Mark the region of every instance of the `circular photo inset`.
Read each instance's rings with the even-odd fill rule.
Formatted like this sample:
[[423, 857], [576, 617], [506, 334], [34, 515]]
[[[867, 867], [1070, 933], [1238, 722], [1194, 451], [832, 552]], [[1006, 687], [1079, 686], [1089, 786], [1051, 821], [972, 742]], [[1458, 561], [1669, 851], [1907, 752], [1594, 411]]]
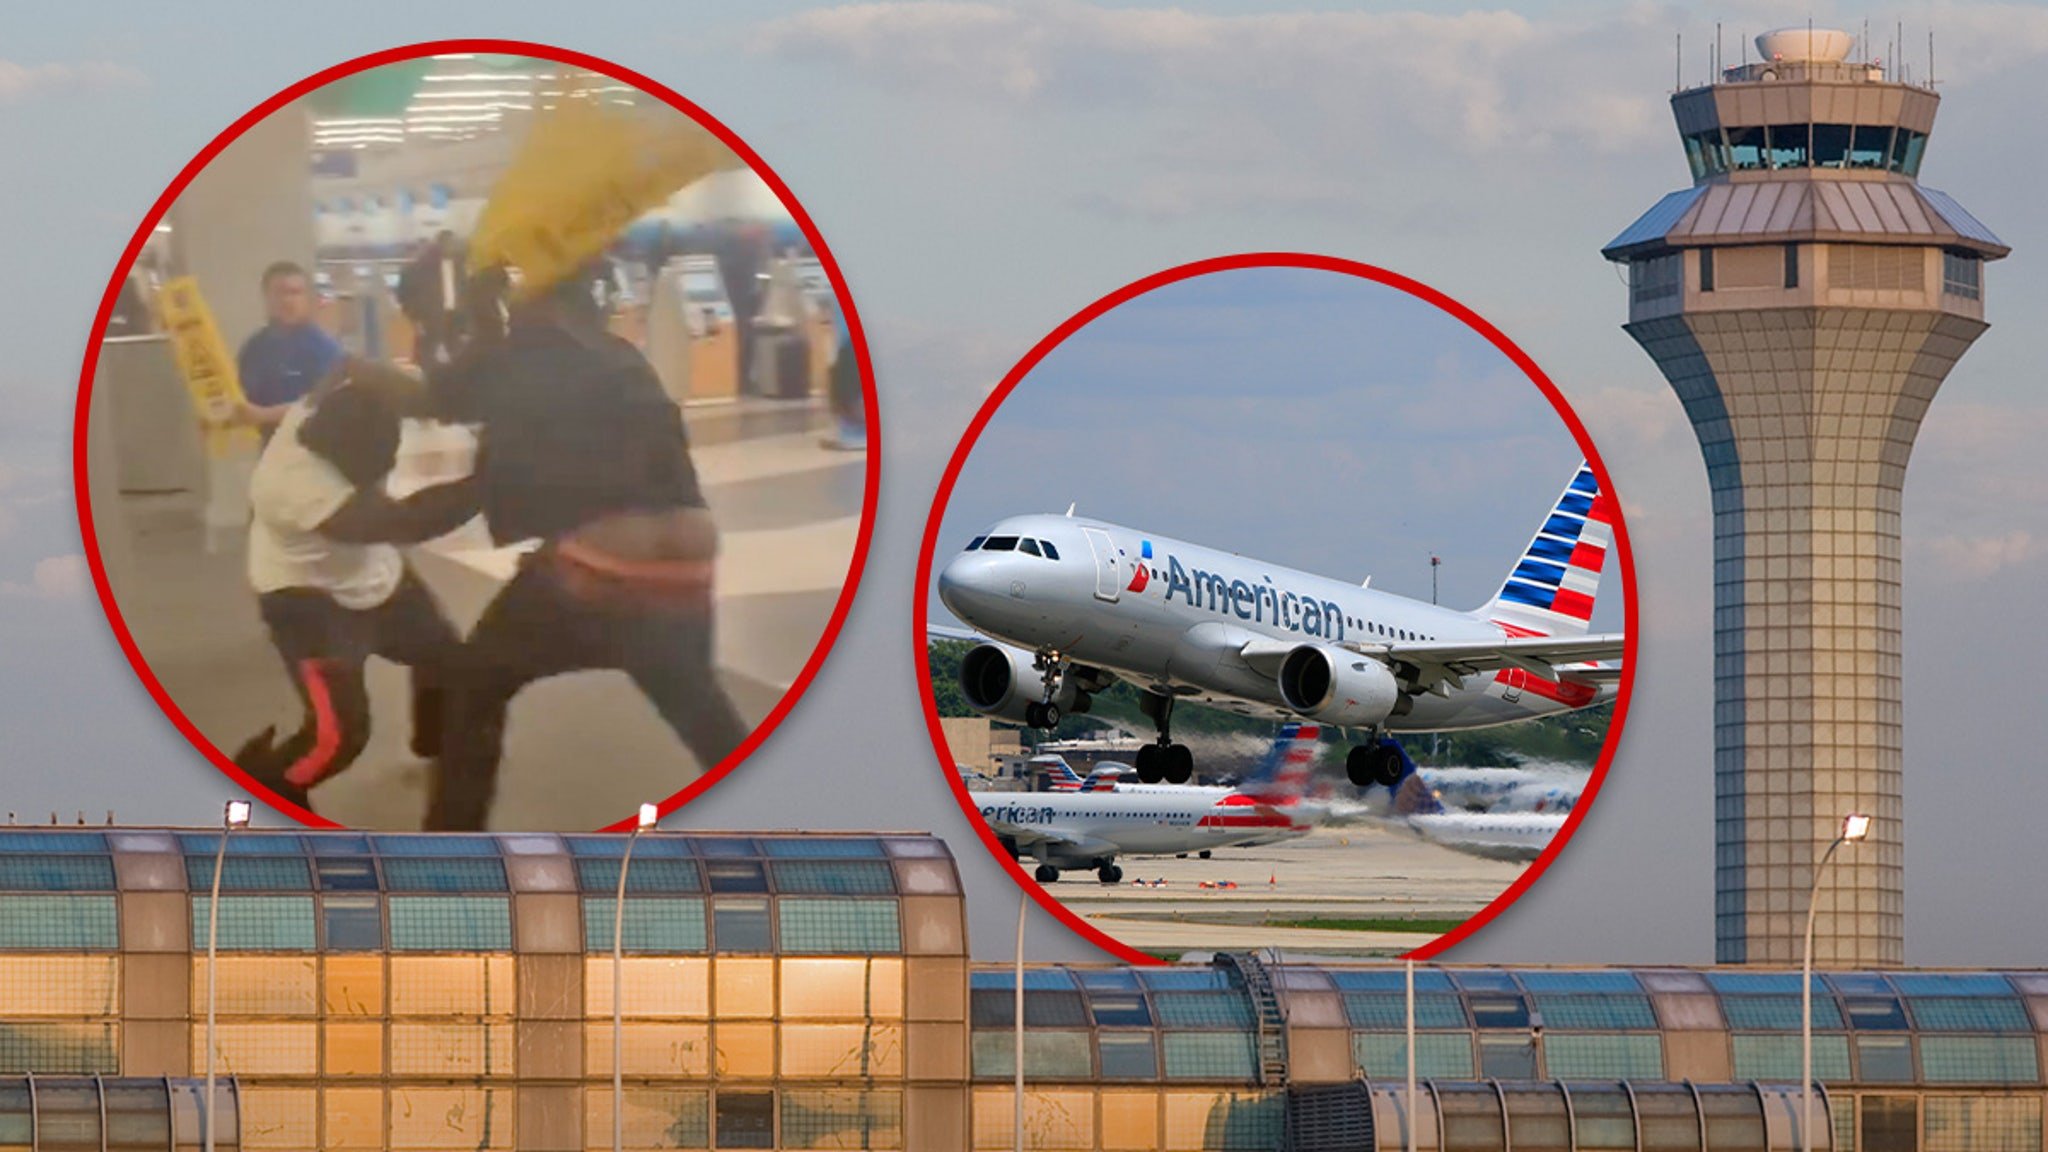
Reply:
[[1630, 665], [1632, 577], [1619, 505], [1585, 430], [1535, 363], [1482, 318], [1421, 284], [1370, 266], [1315, 256], [1259, 254], [1189, 264], [1129, 286], [1088, 308], [1039, 344], [997, 388], [954, 455], [926, 529], [917, 610], [930, 726], [946, 779], [999, 859], [1069, 925], [1128, 960], [1265, 945], [1334, 955], [1431, 954], [1476, 929], [1535, 880], [1586, 814], [1622, 726]]
[[306, 822], [386, 829], [584, 829], [623, 823], [644, 803], [669, 811], [749, 755], [790, 708], [822, 662], [854, 594], [873, 516], [875, 402], [861, 330], [833, 257], [789, 190], [740, 139], [673, 91], [603, 61], [538, 44], [468, 41], [416, 45], [344, 63], [277, 94], [228, 129], [183, 170], [142, 222], [112, 277], [83, 366], [76, 479], [87, 553], [109, 618], [137, 672], [172, 720], [216, 765], [281, 811]]

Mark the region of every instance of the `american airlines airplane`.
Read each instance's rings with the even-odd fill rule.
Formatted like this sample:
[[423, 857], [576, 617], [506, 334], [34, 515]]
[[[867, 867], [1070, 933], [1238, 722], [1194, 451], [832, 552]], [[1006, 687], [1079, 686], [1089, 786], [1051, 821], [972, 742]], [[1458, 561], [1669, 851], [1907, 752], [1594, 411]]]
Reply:
[[1424, 776], [1392, 740], [1387, 742], [1402, 765], [1398, 781], [1389, 788], [1393, 798], [1387, 822], [1403, 825], [1426, 840], [1473, 856], [1519, 863], [1534, 861], [1561, 829], [1567, 817], [1567, 810], [1466, 812], [1446, 810]]
[[1034, 876], [1042, 884], [1056, 881], [1063, 870], [1094, 868], [1101, 883], [1120, 882], [1123, 870], [1114, 863], [1118, 856], [1207, 854], [1214, 849], [1270, 843], [1307, 834], [1321, 819], [1323, 810], [1299, 802], [1312, 776], [1320, 732], [1313, 724], [1285, 724], [1263, 762], [1238, 788], [1163, 787], [1134, 792], [981, 793], [978, 811], [1014, 858], [1033, 857], [1038, 863]]
[[1398, 751], [1383, 735], [1485, 727], [1580, 709], [1613, 697], [1619, 678], [1624, 636], [1587, 632], [1612, 533], [1612, 501], [1583, 462], [1492, 600], [1471, 612], [1445, 608], [1216, 550], [1074, 515], [1030, 515], [1006, 519], [972, 540], [938, 575], [939, 598], [958, 618], [998, 641], [978, 645], [963, 657], [959, 680], [969, 704], [982, 714], [1046, 729], [1056, 726], [1063, 712], [1088, 712], [1093, 695], [1122, 679], [1134, 684], [1159, 737], [1135, 756], [1140, 780], [1185, 783], [1193, 773], [1193, 753], [1170, 737], [1173, 704], [1184, 698], [1236, 712], [1366, 730], [1346, 759], [1353, 783], [1394, 785], [1402, 772]]

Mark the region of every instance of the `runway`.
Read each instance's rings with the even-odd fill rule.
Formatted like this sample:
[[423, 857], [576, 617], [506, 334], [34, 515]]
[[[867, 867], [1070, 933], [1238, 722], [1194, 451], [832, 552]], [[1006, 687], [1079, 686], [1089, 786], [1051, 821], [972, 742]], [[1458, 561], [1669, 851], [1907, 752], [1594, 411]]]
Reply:
[[[1301, 921], [1463, 921], [1493, 899], [1521, 874], [1522, 866], [1471, 857], [1394, 830], [1356, 826], [1318, 830], [1299, 840], [1264, 847], [1217, 850], [1213, 858], [1125, 858], [1123, 883], [1103, 886], [1090, 872], [1070, 872], [1045, 889], [1097, 928], [1130, 946], [1161, 956], [1196, 950], [1278, 948], [1330, 955], [1383, 957], [1407, 952], [1440, 934], [1436, 925], [1417, 931], [1296, 926]], [[1202, 888], [1202, 883], [1235, 882], [1236, 889]]]
[[[864, 486], [864, 455], [820, 446], [832, 420], [820, 403], [744, 400], [685, 409], [695, 464], [722, 537], [717, 579], [717, 654], [721, 679], [745, 719], [756, 724], [771, 710], [810, 658], [844, 582], [857, 537]], [[242, 539], [216, 532], [211, 552], [192, 495], [124, 498], [126, 571], [109, 570], [123, 614], [146, 661], [181, 709], [214, 744], [229, 750], [267, 724], [296, 725], [299, 705], [263, 627], [245, 577]], [[627, 817], [638, 802], [665, 799], [703, 772], [623, 674], [581, 672], [536, 684], [514, 700], [492, 826], [499, 829], [592, 829]], [[390, 829], [417, 828], [424, 813], [430, 769], [407, 752], [407, 683], [402, 669], [372, 660], [368, 680], [376, 724], [369, 747], [354, 767], [313, 791], [315, 811], [344, 825]], [[458, 627], [467, 629], [518, 562], [519, 549], [493, 548], [479, 521], [450, 536], [407, 552]]]

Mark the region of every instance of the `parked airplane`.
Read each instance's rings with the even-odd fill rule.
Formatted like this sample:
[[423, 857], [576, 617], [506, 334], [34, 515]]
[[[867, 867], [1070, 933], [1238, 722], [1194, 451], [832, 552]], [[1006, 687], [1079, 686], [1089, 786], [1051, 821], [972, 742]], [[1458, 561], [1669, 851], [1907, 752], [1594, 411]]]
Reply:
[[1523, 863], [1535, 860], [1563, 826], [1567, 811], [1477, 812], [1448, 811], [1398, 743], [1390, 739], [1384, 743], [1401, 764], [1400, 778], [1390, 789], [1392, 797], [1388, 822], [1403, 824], [1423, 838], [1467, 854], [1492, 859]]
[[1590, 774], [1586, 771], [1562, 768], [1426, 768], [1419, 770], [1423, 781], [1445, 807], [1454, 810], [1493, 812], [1569, 812], [1576, 803]]
[[1314, 724], [1284, 724], [1262, 764], [1236, 789], [1181, 787], [1136, 792], [983, 794], [978, 811], [1014, 858], [1037, 860], [1035, 878], [1042, 883], [1055, 882], [1063, 870], [1093, 868], [1103, 883], [1117, 883], [1123, 874], [1115, 859], [1124, 855], [1181, 855], [1287, 839], [1306, 834], [1321, 818], [1322, 810], [1299, 803], [1311, 777], [1320, 731]]
[[964, 656], [959, 677], [968, 703], [982, 714], [1043, 728], [1056, 726], [1063, 711], [1087, 712], [1093, 696], [1120, 678], [1134, 684], [1159, 736], [1135, 757], [1141, 780], [1185, 783], [1194, 771], [1191, 751], [1170, 738], [1173, 703], [1186, 698], [1233, 711], [1367, 730], [1347, 758], [1347, 772], [1357, 784], [1397, 782], [1400, 765], [1378, 738], [1385, 733], [1485, 727], [1583, 708], [1612, 697], [1619, 677], [1622, 634], [1586, 634], [1611, 533], [1611, 501], [1583, 463], [1492, 600], [1476, 610], [1461, 612], [1074, 515], [1032, 515], [1006, 519], [972, 540], [938, 575], [939, 596], [956, 617], [1002, 642], [982, 643]]

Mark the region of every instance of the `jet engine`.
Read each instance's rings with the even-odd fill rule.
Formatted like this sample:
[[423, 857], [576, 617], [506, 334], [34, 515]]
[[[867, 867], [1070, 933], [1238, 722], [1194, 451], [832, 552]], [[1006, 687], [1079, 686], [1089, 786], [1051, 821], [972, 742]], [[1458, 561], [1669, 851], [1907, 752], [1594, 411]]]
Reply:
[[1288, 707], [1305, 716], [1330, 725], [1342, 727], [1372, 727], [1385, 721], [1389, 716], [1405, 710], [1406, 701], [1391, 670], [1375, 659], [1325, 645], [1305, 644], [1294, 648], [1283, 660], [1278, 677], [1279, 690]]
[[[1043, 699], [1044, 680], [1031, 651], [986, 642], [970, 650], [960, 662], [959, 684], [968, 702], [978, 713], [1014, 723], [1031, 724], [1036, 722], [1031, 712]], [[1092, 670], [1069, 666], [1060, 676], [1051, 703], [1062, 713], [1086, 713], [1092, 704], [1091, 693], [1102, 688]]]

